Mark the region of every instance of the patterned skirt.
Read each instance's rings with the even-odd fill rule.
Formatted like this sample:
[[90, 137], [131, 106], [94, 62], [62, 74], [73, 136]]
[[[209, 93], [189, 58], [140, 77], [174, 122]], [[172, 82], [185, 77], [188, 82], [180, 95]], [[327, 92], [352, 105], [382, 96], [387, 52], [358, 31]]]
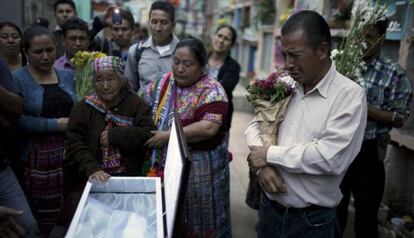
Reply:
[[229, 172], [229, 164], [227, 146], [227, 140], [223, 140], [221, 144], [212, 150], [194, 151], [190, 151], [192, 163], [189, 176], [186, 199], [184, 209], [185, 229], [186, 237], [196, 238], [225, 237], [231, 237], [230, 201]]
[[58, 218], [63, 201], [63, 156], [64, 136], [56, 135], [50, 136], [40, 136], [35, 139], [24, 167], [24, 190], [34, 215], [39, 225], [39, 227], [44, 234], [48, 234], [55, 224]]

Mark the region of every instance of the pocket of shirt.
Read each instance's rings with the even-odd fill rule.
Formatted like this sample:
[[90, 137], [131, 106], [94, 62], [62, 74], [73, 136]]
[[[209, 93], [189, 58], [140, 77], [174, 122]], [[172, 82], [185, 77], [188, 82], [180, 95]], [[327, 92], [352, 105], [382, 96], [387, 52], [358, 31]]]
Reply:
[[370, 84], [370, 85], [366, 91], [367, 100], [368, 104], [379, 106], [381, 105], [384, 97], [384, 89], [380, 85]]

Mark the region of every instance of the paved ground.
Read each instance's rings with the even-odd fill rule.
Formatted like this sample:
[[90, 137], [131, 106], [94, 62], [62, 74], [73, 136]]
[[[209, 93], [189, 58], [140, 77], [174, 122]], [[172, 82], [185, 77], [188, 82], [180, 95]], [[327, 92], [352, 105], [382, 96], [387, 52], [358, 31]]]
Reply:
[[244, 202], [248, 184], [248, 167], [246, 159], [249, 151], [245, 139], [243, 132], [252, 118], [252, 114], [243, 112], [236, 111], [233, 116], [233, 120], [230, 135], [230, 145], [229, 149], [233, 154], [233, 160], [230, 164], [231, 204], [232, 228], [234, 238], [251, 238], [256, 237], [255, 224], [257, 221], [257, 212], [254, 210], [246, 206]]
[[230, 164], [231, 194], [231, 208], [232, 224], [233, 238], [253, 238], [257, 236], [255, 229], [255, 225], [257, 221], [257, 212], [254, 210], [246, 206], [244, 202], [248, 184], [248, 167], [246, 159], [249, 152], [244, 135], [244, 131], [253, 117], [251, 111], [250, 104], [246, 101], [245, 96], [247, 93], [243, 86], [238, 85], [233, 93], [234, 97], [233, 101], [234, 103], [235, 111], [233, 115], [232, 127], [230, 133], [230, 144], [229, 149], [233, 154], [233, 160]]

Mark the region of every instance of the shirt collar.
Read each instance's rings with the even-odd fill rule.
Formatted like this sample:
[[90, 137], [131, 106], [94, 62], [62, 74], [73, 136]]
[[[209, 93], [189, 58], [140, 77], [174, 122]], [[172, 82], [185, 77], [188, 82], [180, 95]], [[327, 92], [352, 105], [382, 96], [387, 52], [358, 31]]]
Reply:
[[[142, 47], [148, 48], [152, 48], [156, 49], [156, 47], [153, 42], [153, 38], [151, 35], [142, 45]], [[175, 49], [175, 48], [179, 41], [178, 37], [174, 34], [172, 34], [171, 48], [169, 49]]]
[[315, 91], [317, 91], [322, 97], [327, 98], [330, 85], [334, 78], [336, 74], [336, 67], [334, 61], [331, 61], [331, 65], [329, 70], [322, 80], [311, 90], [306, 94], [308, 94], [312, 93]]
[[63, 67], [66, 68], [74, 69], [74, 66], [68, 57], [66, 53], [63, 56], [58, 59], [62, 64]]

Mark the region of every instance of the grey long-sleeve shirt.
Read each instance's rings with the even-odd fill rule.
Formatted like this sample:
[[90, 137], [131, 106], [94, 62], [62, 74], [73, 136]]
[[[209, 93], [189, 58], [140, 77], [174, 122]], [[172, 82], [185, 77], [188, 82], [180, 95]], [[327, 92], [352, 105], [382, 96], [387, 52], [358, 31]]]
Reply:
[[[150, 37], [145, 41], [141, 45], [144, 49], [142, 53], [138, 64], [136, 61], [136, 57], [135, 56], [137, 47], [140, 43], [135, 44], [130, 47], [125, 67], [125, 75], [128, 79], [131, 87], [133, 91], [137, 92], [140, 87], [142, 89], [149, 85], [151, 81], [157, 80], [161, 78], [164, 74], [172, 70], [172, 63], [173, 53], [179, 41], [176, 35], [173, 35], [173, 39], [171, 43], [170, 49], [165, 52], [161, 55], [156, 47], [153, 42], [152, 37]], [[139, 81], [138, 83], [137, 72], [139, 72]]]

